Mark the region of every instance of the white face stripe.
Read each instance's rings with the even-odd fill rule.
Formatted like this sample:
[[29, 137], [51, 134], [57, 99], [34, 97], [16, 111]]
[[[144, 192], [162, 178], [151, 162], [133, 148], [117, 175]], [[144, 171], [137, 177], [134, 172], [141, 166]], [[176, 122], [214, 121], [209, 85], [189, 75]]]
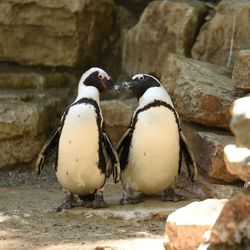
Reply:
[[97, 71], [98, 71], [100, 76], [103, 78], [107, 78], [107, 80], [110, 80], [111, 77], [102, 69], [97, 67], [92, 67], [94, 68], [91, 68], [84, 73], [81, 78], [79, 84], [83, 84], [84, 82], [87, 78], [89, 76], [93, 73]]
[[147, 76], [153, 78], [155, 80], [161, 85], [160, 81], [156, 78], [151, 75], [145, 74], [137, 74], [133, 76], [132, 79], [133, 80], [138, 79], [136, 78], [140, 79], [142, 77]]

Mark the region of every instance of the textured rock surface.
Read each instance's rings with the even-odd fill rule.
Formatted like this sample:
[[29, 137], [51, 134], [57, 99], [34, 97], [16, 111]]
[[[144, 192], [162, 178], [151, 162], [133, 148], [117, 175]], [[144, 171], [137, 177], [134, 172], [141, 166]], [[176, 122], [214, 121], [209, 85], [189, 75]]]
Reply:
[[216, 13], [213, 18], [203, 25], [192, 50], [192, 54], [193, 58], [225, 66], [232, 68], [233, 67], [238, 54], [240, 50], [245, 49], [249, 49], [250, 45], [250, 28], [249, 24], [250, 20], [249, 12], [250, 8], [250, 2], [247, 0], [223, 0], [215, 7]]
[[225, 204], [226, 200], [209, 199], [201, 202], [194, 202], [174, 212], [168, 216], [165, 227], [165, 234], [164, 245], [166, 250], [174, 250], [176, 249], [181, 250], [185, 250], [187, 249], [192, 250], [196, 250], [201, 242], [204, 232], [211, 229], [219, 215], [224, 204]]
[[196, 161], [198, 165], [209, 177], [221, 180], [228, 182], [231, 182], [239, 178], [231, 174], [227, 170], [224, 161], [224, 148], [226, 145], [234, 142], [233, 136], [226, 134], [216, 132], [206, 131], [204, 128], [202, 129], [187, 126], [183, 126], [183, 130], [186, 137], [189, 143], [191, 149], [194, 155]]
[[231, 174], [239, 176], [240, 178], [246, 182], [250, 182], [250, 149], [238, 147], [235, 145], [227, 145], [224, 149], [224, 158], [226, 166], [228, 170]]
[[134, 98], [130, 100], [123, 101], [119, 100], [103, 101], [101, 104], [103, 114], [105, 121], [105, 126], [108, 133], [112, 141], [116, 144], [122, 136], [123, 134], [127, 129], [130, 123], [132, 116], [133, 113], [137, 104], [137, 102]]
[[233, 71], [232, 80], [233, 78], [234, 87], [237, 88], [245, 90], [250, 91], [250, 50], [244, 50], [240, 51], [238, 58], [234, 67]]
[[211, 245], [207, 248], [211, 250], [216, 249], [227, 249], [231, 250], [232, 249], [245, 250], [249, 249], [250, 243], [250, 190], [247, 189], [242, 192], [237, 194], [228, 201], [223, 208], [220, 215], [215, 224], [212, 230], [211, 235], [209, 239], [209, 244]]
[[181, 116], [184, 120], [202, 124], [208, 126], [213, 126], [217, 127], [228, 128], [230, 119], [230, 114], [229, 110], [234, 99], [234, 91], [229, 71], [223, 67], [220, 67], [195, 60], [171, 54], [165, 64], [165, 72], [162, 76], [161, 81], [168, 91], [173, 94], [175, 106]]
[[233, 133], [235, 134], [236, 138], [236, 142], [241, 146], [250, 148], [250, 96], [248, 96], [236, 100], [233, 105], [232, 112], [232, 118], [230, 123], [230, 127]]
[[26, 0], [22, 1], [16, 0], [8, 0], [0, 2], [0, 12], [5, 14], [0, 16], [0, 33], [5, 35], [0, 35], [0, 60], [17, 62], [21, 64], [36, 65], [59, 66], [75, 66], [79, 65], [82, 67], [87, 64], [96, 63], [101, 56], [108, 43], [108, 38], [112, 30], [113, 26], [114, 4], [108, 0], [104, 1], [72, 0], [74, 1], [60, 0], [49, 1], [39, 0]]
[[197, 1], [171, 1], [155, 1], [149, 4], [142, 14], [138, 23], [125, 34], [123, 46], [123, 71], [131, 75], [138, 73], [154, 73], [160, 76], [161, 70], [161, 66], [170, 51], [189, 56], [194, 37], [202, 22], [207, 9], [204, 4]]

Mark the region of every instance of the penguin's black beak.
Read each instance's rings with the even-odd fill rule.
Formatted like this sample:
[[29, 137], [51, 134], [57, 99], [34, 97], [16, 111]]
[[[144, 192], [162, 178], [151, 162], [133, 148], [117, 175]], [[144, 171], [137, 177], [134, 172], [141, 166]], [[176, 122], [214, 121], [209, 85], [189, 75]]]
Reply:
[[107, 80], [107, 86], [106, 84], [107, 88], [107, 89], [114, 90], [112, 91], [120, 92], [120, 86], [117, 84], [110, 78], [111, 79]]

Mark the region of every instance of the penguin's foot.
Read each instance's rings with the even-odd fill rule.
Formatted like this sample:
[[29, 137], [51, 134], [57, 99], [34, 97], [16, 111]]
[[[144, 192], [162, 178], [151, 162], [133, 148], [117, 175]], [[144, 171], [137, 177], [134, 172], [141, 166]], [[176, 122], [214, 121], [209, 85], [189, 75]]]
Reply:
[[75, 194], [70, 193], [66, 193], [65, 195], [65, 199], [66, 198], [64, 203], [59, 206], [56, 210], [56, 212], [60, 212], [65, 209], [67, 209], [81, 205], [81, 201], [80, 204], [78, 200], [74, 195]]
[[94, 195], [94, 200], [86, 207], [96, 209], [102, 208], [106, 208], [107, 206], [106, 202], [104, 201], [103, 194], [103, 188], [102, 188], [98, 190], [97, 190], [95, 194]]
[[78, 195], [80, 200], [83, 202], [89, 202], [94, 200], [95, 198], [95, 194], [93, 193], [94, 194], [82, 195]]
[[167, 188], [161, 195], [161, 200], [164, 201], [174, 201], [176, 202], [181, 200], [185, 200], [186, 198], [183, 196], [176, 194], [173, 188], [169, 187], [171, 188]]
[[128, 196], [123, 196], [121, 200], [120, 199], [120, 203], [121, 205], [130, 204], [136, 204], [140, 202], [141, 201], [140, 199], [133, 196], [127, 197]]

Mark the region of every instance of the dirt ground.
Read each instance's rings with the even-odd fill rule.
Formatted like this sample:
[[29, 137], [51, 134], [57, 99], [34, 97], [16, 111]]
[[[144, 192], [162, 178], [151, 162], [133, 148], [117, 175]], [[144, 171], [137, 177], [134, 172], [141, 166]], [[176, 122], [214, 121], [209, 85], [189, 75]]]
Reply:
[[[26, 250], [30, 249], [39, 250], [54, 250], [65, 249], [74, 250], [78, 249], [89, 250], [135, 250], [144, 249], [163, 250], [164, 225], [168, 214], [185, 205], [193, 200], [189, 200], [178, 202], [161, 202], [159, 197], [155, 197], [147, 198], [142, 204], [121, 206], [118, 204], [122, 194], [122, 189], [120, 184], [114, 184], [108, 180], [105, 192], [105, 199], [109, 206], [105, 209], [95, 210], [83, 207], [66, 210], [59, 213], [54, 211], [62, 202], [64, 198], [64, 194], [57, 182], [53, 167], [46, 167], [41, 176], [37, 176], [35, 171], [23, 167], [10, 171], [0, 171], [0, 250]], [[214, 185], [214, 190], [220, 198], [226, 198], [232, 196], [230, 195], [239, 190], [239, 187], [218, 185]]]
[[[166, 216], [152, 216], [155, 218], [136, 218], [136, 207], [126, 206], [122, 207], [125, 215], [129, 215], [129, 210], [133, 209], [135, 218], [130, 219], [123, 216], [115, 216], [111, 214], [104, 214], [110, 211], [116, 211], [121, 212], [120, 207], [117, 203], [121, 195], [121, 189], [120, 185], [108, 184], [106, 191], [106, 200], [108, 204], [108, 208], [100, 210], [95, 215], [93, 210], [84, 207], [76, 208], [58, 213], [55, 212], [55, 208], [63, 201], [64, 196], [63, 192], [58, 185], [53, 172], [46, 173], [39, 178], [33, 171], [24, 171], [19, 169], [9, 172], [0, 172], [0, 250], [25, 249], [47, 250], [64, 249], [94, 249], [98, 250], [107, 249], [163, 249], [162, 244], [163, 235]], [[141, 204], [138, 209], [143, 208], [145, 204]]]

